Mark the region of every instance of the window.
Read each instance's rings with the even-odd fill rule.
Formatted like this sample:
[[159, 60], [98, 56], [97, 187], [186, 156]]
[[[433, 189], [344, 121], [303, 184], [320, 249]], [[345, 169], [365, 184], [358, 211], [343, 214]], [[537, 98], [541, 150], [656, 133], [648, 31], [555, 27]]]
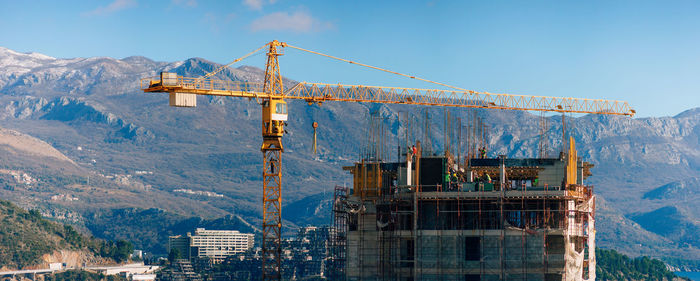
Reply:
[[412, 230], [413, 228], [413, 216], [409, 214], [399, 214], [399, 229], [402, 230]]
[[414, 240], [412, 239], [403, 239], [399, 242], [401, 243], [400, 248], [400, 253], [401, 267], [413, 267], [414, 263], [413, 263], [415, 251], [414, 244]]
[[348, 223], [349, 231], [357, 231], [358, 229], [358, 218], [357, 214], [350, 214]]
[[480, 237], [465, 237], [465, 260], [470, 261], [479, 261], [481, 253], [480, 248]]
[[276, 106], [276, 113], [281, 114], [287, 114], [287, 108], [286, 103], [277, 103]]
[[476, 274], [468, 274], [464, 276], [464, 280], [467, 281], [480, 281], [480, 275]]

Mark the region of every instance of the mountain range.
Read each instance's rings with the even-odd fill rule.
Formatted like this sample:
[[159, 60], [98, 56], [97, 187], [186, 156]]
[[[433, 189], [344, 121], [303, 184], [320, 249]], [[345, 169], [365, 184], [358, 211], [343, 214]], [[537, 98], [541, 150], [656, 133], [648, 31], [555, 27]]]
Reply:
[[[56, 220], [70, 223], [101, 238], [115, 239], [117, 231], [94, 231], [109, 229], [116, 210], [146, 210], [155, 208], [184, 220], [194, 217], [213, 219], [227, 216], [238, 221], [229, 223], [255, 230], [260, 221], [261, 203], [260, 105], [254, 100], [199, 96], [197, 108], [168, 108], [168, 95], [143, 93], [139, 89], [139, 80], [166, 71], [197, 78], [221, 65], [198, 57], [176, 62], [157, 62], [144, 57], [110, 58], [105, 57], [62, 59], [36, 53], [22, 53], [0, 47], [0, 127], [0, 187], [0, 196], [29, 209], [37, 209]], [[597, 196], [597, 217], [598, 245], [619, 250], [628, 254], [661, 257], [684, 257], [692, 262], [700, 260], [700, 206], [696, 203], [699, 198], [700, 158], [700, 108], [694, 108], [671, 117], [634, 118], [599, 115], [566, 116], [568, 133], [576, 139], [580, 157], [595, 165], [588, 183], [594, 185]], [[310, 224], [329, 224], [334, 185], [350, 184], [351, 176], [341, 168], [350, 164], [368, 149], [372, 112], [381, 117], [378, 122], [385, 135], [383, 146], [387, 159], [396, 159], [396, 147], [406, 142], [405, 135], [428, 142], [436, 152], [443, 149], [445, 141], [445, 110], [395, 105], [332, 102], [310, 106], [303, 102], [290, 101], [288, 133], [284, 140], [284, 227], [291, 233], [294, 227]], [[505, 154], [509, 157], [533, 157], [537, 155], [541, 120], [545, 118], [548, 152], [555, 156], [562, 142], [562, 115], [548, 115], [544, 117], [526, 112], [474, 109], [449, 109], [450, 116], [467, 122], [475, 111], [489, 126], [489, 155]], [[243, 66], [227, 69], [216, 75], [219, 79], [260, 82], [265, 71], [257, 67]], [[312, 122], [318, 122], [318, 155], [312, 155]], [[398, 121], [405, 113], [413, 116], [411, 123]], [[144, 221], [133, 220], [133, 229], [144, 226]], [[296, 81], [285, 78], [284, 84], [291, 87]]]

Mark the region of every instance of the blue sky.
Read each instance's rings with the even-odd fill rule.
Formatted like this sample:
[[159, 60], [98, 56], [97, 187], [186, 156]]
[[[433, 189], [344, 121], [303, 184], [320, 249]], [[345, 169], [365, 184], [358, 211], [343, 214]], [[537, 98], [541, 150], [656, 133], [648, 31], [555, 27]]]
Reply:
[[[503, 93], [626, 100], [637, 110], [639, 117], [674, 115], [688, 109], [700, 106], [700, 16], [700, 2], [695, 1], [325, 1], [252, 0], [218, 1], [192, 0], [16, 1], [0, 0], [0, 46], [23, 52], [38, 52], [61, 58], [100, 56], [120, 58], [139, 54], [159, 61], [176, 61], [198, 56], [220, 63], [226, 63], [274, 39], [302, 47], [474, 90]], [[280, 61], [283, 75], [300, 81], [417, 87], [434, 86], [314, 56], [288, 49]], [[257, 55], [241, 63], [262, 67], [265, 56]]]

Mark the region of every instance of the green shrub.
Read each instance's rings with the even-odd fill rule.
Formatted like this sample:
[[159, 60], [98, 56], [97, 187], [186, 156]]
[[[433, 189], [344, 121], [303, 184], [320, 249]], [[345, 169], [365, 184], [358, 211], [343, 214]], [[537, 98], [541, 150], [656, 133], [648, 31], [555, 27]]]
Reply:
[[639, 258], [631, 258], [614, 250], [596, 249], [596, 261], [597, 259], [596, 274], [597, 280], [665, 280], [671, 280], [678, 276], [668, 270], [662, 261], [644, 256]]

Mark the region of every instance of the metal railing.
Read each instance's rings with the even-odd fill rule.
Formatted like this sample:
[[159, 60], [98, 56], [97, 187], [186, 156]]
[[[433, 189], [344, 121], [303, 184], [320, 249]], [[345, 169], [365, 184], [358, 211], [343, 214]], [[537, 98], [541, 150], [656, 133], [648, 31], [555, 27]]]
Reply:
[[236, 81], [213, 79], [209, 78], [205, 79], [177, 76], [176, 84], [164, 85], [163, 84], [160, 77], [144, 78], [140, 80], [140, 86], [141, 90], [147, 90], [153, 88], [163, 88], [163, 90], [168, 88], [177, 89], [182, 92], [195, 91], [223, 91], [240, 92], [263, 93], [263, 83], [258, 82]]

